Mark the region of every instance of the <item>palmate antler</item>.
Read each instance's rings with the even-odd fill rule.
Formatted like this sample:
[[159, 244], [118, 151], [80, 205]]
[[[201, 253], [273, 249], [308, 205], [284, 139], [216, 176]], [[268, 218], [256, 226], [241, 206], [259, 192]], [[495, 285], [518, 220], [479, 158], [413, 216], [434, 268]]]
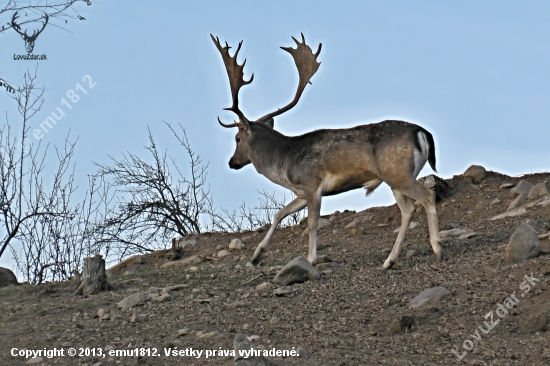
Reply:
[[[299, 80], [294, 99], [287, 105], [263, 116], [256, 120], [256, 122], [265, 122], [293, 108], [298, 102], [307, 84], [311, 84], [310, 79], [317, 71], [320, 65], [317, 58], [321, 51], [322, 44], [319, 44], [318, 49], [314, 55], [311, 48], [305, 42], [304, 34], [301, 33], [302, 43], [292, 37], [298, 48], [286, 47], [280, 47], [284, 50], [290, 53], [294, 59], [299, 75]], [[219, 39], [211, 34], [211, 38], [219, 51], [224, 62], [229, 79], [233, 103], [231, 107], [225, 109], [236, 113], [240, 119], [240, 123], [236, 122], [232, 124], [223, 124], [218, 116], [218, 122], [224, 127], [235, 127], [249, 122], [240, 109], [238, 105], [238, 94], [241, 87], [245, 85], [249, 84], [253, 81], [254, 75], [253, 73], [248, 81], [244, 81], [244, 67], [246, 63], [246, 58], [240, 66], [237, 61], [237, 57], [242, 45], [242, 41], [240, 42], [234, 55], [232, 57], [229, 53], [230, 46], [226, 43], [224, 47], [221, 46]]]

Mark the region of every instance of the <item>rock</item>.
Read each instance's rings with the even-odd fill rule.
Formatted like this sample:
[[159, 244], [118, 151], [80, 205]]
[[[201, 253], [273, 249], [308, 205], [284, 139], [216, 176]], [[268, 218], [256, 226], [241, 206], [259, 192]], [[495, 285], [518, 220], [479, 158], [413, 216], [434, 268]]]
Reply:
[[471, 165], [463, 174], [464, 176], [471, 177], [475, 183], [480, 183], [485, 179], [487, 172], [485, 168], [481, 166], [477, 165]]
[[507, 262], [512, 263], [519, 262], [537, 257], [541, 251], [540, 242], [537, 234], [534, 228], [530, 225], [526, 223], [522, 223], [515, 231], [512, 235], [508, 244], [505, 249], [505, 258]]
[[103, 309], [105, 308], [102, 308], [98, 309], [97, 315], [100, 320], [106, 320], [110, 319], [110, 315], [107, 310]]
[[232, 239], [229, 245], [229, 249], [232, 250], [238, 250], [244, 248], [245, 245], [244, 244], [240, 239]]
[[440, 237], [441, 239], [452, 238], [456, 238], [461, 236], [462, 235], [470, 232], [470, 230], [460, 228], [457, 228], [453, 229], [440, 231]]
[[142, 271], [149, 269], [149, 267], [144, 264], [144, 259], [142, 255], [135, 255], [125, 260], [106, 270], [106, 275], [109, 277], [116, 275], [121, 275], [130, 274]]
[[533, 188], [533, 184], [527, 181], [523, 180], [519, 182], [517, 186], [516, 186], [510, 190], [510, 196], [513, 198], [523, 193], [526, 197], [528, 195], [530, 190]]
[[364, 229], [359, 227], [355, 227], [350, 230], [350, 234], [353, 235], [357, 236], [359, 235], [363, 235], [365, 231], [364, 230]]
[[287, 296], [292, 294], [296, 291], [287, 287], [279, 287], [273, 291], [273, 294], [276, 296]]
[[[411, 221], [409, 225], [409, 229], [412, 229], [418, 226], [418, 222]], [[400, 229], [401, 228], [398, 228], [394, 230], [394, 233], [398, 233]]]
[[295, 225], [291, 226], [291, 232], [295, 234], [299, 234], [299, 232], [303, 229], [298, 225]]
[[[254, 343], [249, 340], [245, 335], [241, 333], [237, 333], [234, 340], [234, 347], [235, 355], [234, 359], [235, 363], [235, 366], [265, 366], [266, 364], [262, 355], [254, 355], [251, 357], [245, 357], [245, 355], [250, 355], [250, 351], [256, 351], [257, 349]], [[240, 355], [243, 354], [243, 356]]]
[[331, 221], [325, 218], [319, 218], [318, 223], [318, 230], [323, 228], [328, 227], [332, 225]]
[[35, 357], [33, 358], [32, 358], [25, 362], [29, 365], [33, 364], [37, 364], [45, 362], [44, 361], [43, 357]]
[[167, 286], [166, 288], [162, 289], [167, 292], [178, 291], [188, 287], [190, 286], [187, 284], [180, 284], [178, 285]]
[[308, 353], [303, 346], [299, 346], [296, 350], [298, 354], [298, 357], [302, 358], [306, 358], [308, 357]]
[[406, 258], [409, 258], [414, 256], [417, 255], [418, 251], [414, 249], [409, 249], [411, 250], [408, 250], [406, 254]]
[[305, 258], [300, 256], [295, 258], [289, 262], [286, 266], [282, 268], [272, 281], [276, 284], [284, 286], [289, 285], [294, 283], [298, 283], [305, 282], [309, 280], [316, 280], [320, 279], [320, 274]]
[[167, 292], [164, 292], [159, 295], [154, 297], [154, 299], [152, 300], [159, 302], [166, 302], [171, 300], [172, 299], [172, 295], [171, 294]]
[[270, 319], [269, 323], [272, 324], [277, 324], [281, 321], [280, 320], [278, 317], [274, 316]]
[[511, 202], [506, 211], [508, 212], [516, 209], [526, 204], [527, 202], [526, 196], [524, 194], [520, 194]]
[[145, 316], [142, 314], [140, 314], [133, 312], [130, 318], [130, 322], [133, 323], [141, 323], [145, 321]]
[[193, 239], [187, 239], [184, 237], [181, 237], [177, 238], [173, 238], [172, 241], [172, 248], [175, 249], [182, 249], [184, 250], [189, 249], [194, 249], [197, 243], [197, 240]]
[[230, 252], [228, 250], [224, 249], [220, 250], [217, 254], [217, 257], [220, 258], [222, 258], [228, 255], [230, 255]]
[[9, 269], [8, 268], [0, 267], [0, 288], [5, 287], [11, 285], [17, 285], [19, 284], [16, 277], [13, 272]]
[[349, 229], [353, 228], [358, 227], [357, 219], [354, 219], [353, 221], [345, 226], [345, 229]]
[[316, 268], [316, 269], [321, 270], [323, 270], [335, 268], [339, 267], [339, 263], [333, 262], [325, 262], [321, 263], [317, 263]]
[[479, 235], [479, 233], [474, 232], [471, 232], [463, 234], [458, 237], [458, 240], [462, 240], [471, 238]]
[[183, 328], [178, 330], [178, 336], [185, 336], [189, 334], [189, 329], [187, 328]]
[[246, 308], [250, 306], [250, 303], [240, 300], [238, 300], [234, 302], [227, 305], [228, 307], [236, 309], [237, 308]]
[[263, 283], [256, 286], [256, 289], [259, 290], [265, 290], [267, 289], [272, 285], [268, 282], [263, 282]]
[[510, 188], [514, 186], [514, 184], [512, 183], [506, 183], [502, 184], [500, 187], [499, 185], [499, 189], [501, 189]]
[[150, 297], [146, 294], [142, 292], [138, 292], [131, 295], [120, 301], [117, 305], [120, 308], [124, 310], [128, 308], [136, 306], [144, 303], [150, 300]]
[[528, 212], [524, 207], [522, 207], [517, 209], [497, 215], [488, 219], [488, 220], [492, 221], [502, 219], [508, 217], [513, 217], [522, 215]]
[[527, 198], [533, 200], [550, 194], [550, 192], [545, 183], [538, 183], [531, 188], [527, 196]]
[[451, 295], [451, 292], [445, 288], [441, 286], [437, 286], [424, 290], [418, 295], [409, 302], [409, 307], [415, 309], [413, 308], [418, 308], [423, 306], [429, 303], [436, 303], [447, 297]]
[[194, 255], [180, 260], [168, 262], [160, 266], [161, 269], [176, 268], [193, 264], [198, 264], [202, 262], [201, 258], [197, 255]]
[[501, 203], [501, 201], [497, 198], [496, 198], [492, 201], [491, 201], [490, 205], [493, 206], [493, 205]]

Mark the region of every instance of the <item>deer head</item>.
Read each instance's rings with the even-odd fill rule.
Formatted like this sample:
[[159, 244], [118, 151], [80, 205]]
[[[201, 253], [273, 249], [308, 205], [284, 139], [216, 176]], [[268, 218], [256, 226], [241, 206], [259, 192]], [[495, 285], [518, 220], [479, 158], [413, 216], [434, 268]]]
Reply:
[[47, 24], [49, 19], [48, 15], [44, 14], [45, 21], [42, 25], [42, 28], [39, 30], [34, 30], [31, 36], [28, 35], [26, 29], [24, 33], [21, 32], [21, 26], [15, 22], [18, 17], [18, 11], [16, 11], [12, 18], [11, 25], [16, 32], [21, 35], [25, 43], [26, 50], [29, 54], [33, 52], [35, 42], [39, 34], [43, 31]]
[[218, 121], [220, 125], [226, 128], [237, 127], [238, 131], [235, 137], [236, 145], [236, 149], [229, 162], [230, 169], [239, 169], [245, 166], [251, 162], [249, 155], [249, 145], [251, 144], [255, 134], [266, 129], [273, 129], [274, 123], [274, 117], [279, 115], [293, 108], [298, 102], [307, 84], [311, 84], [310, 79], [316, 72], [321, 64], [316, 59], [321, 51], [322, 44], [319, 44], [318, 49], [314, 55], [311, 49], [305, 42], [304, 35], [301, 33], [302, 43], [292, 37], [298, 48], [286, 47], [280, 47], [284, 50], [290, 53], [294, 59], [299, 75], [299, 80], [296, 92], [293, 100], [285, 106], [263, 116], [254, 121], [249, 120], [239, 108], [239, 103], [238, 94], [241, 87], [251, 83], [255, 77], [253, 73], [248, 81], [244, 80], [244, 67], [246, 63], [246, 58], [242, 64], [238, 64], [237, 57], [242, 45], [242, 41], [240, 42], [234, 55], [232, 57], [229, 52], [230, 47], [226, 41], [225, 46], [221, 45], [219, 39], [211, 34], [211, 37], [221, 55], [228, 75], [232, 99], [232, 106], [224, 109], [231, 111], [237, 115], [240, 121], [229, 124], [224, 124], [218, 117]]

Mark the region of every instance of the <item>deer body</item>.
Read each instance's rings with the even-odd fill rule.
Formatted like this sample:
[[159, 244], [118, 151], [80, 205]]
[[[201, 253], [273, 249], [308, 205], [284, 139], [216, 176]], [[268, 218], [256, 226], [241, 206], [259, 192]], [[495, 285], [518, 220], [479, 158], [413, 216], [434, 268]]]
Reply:
[[240, 121], [229, 125], [218, 122], [225, 127], [238, 127], [236, 138], [237, 147], [229, 162], [230, 169], [239, 169], [251, 163], [257, 171], [273, 182], [295, 192], [296, 198], [276, 214], [269, 230], [252, 257], [252, 264], [258, 264], [276, 228], [284, 217], [307, 206], [308, 211], [309, 244], [308, 261], [314, 265], [316, 261], [316, 240], [322, 197], [336, 194], [363, 187], [370, 193], [385, 181], [391, 188], [402, 214], [402, 223], [394, 247], [383, 267], [390, 268], [398, 257], [414, 211], [414, 200], [419, 201], [425, 208], [428, 218], [431, 245], [439, 260], [443, 256], [439, 242], [439, 234], [434, 192], [419, 183], [416, 178], [427, 160], [435, 171], [435, 148], [432, 135], [422, 127], [407, 122], [391, 120], [344, 129], [321, 129], [298, 136], [286, 136], [273, 129], [273, 117], [295, 106], [308, 81], [320, 65], [315, 59], [320, 52], [321, 45], [315, 55], [306, 44], [302, 34], [302, 43], [296, 41], [298, 50], [283, 48], [293, 55], [300, 75], [299, 85], [294, 99], [290, 104], [255, 121], [249, 121], [238, 107], [238, 92], [240, 87], [251, 82], [254, 76], [247, 82], [242, 79], [244, 64], [240, 65], [235, 61], [241, 44], [233, 57], [228, 54], [229, 46], [222, 47], [217, 39], [212, 38], [221, 54], [227, 69], [233, 98], [233, 105], [229, 109], [239, 116]]

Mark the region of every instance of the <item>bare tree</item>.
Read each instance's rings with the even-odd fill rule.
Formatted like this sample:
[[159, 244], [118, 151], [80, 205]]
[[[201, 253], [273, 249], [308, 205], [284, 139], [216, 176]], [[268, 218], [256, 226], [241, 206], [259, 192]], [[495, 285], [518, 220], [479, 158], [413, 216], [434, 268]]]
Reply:
[[145, 147], [152, 159], [151, 164], [134, 154], [128, 152], [119, 160], [112, 158], [112, 165], [99, 165], [99, 175], [116, 191], [117, 197], [116, 208], [110, 209], [106, 215], [103, 224], [98, 227], [105, 234], [100, 244], [109, 246], [121, 258], [131, 254], [147, 252], [167, 246], [174, 235], [184, 236], [193, 232], [201, 233], [201, 215], [206, 215], [211, 204], [209, 189], [206, 185], [206, 171], [207, 167], [191, 148], [184, 129], [180, 124], [180, 131], [176, 131], [171, 125], [166, 124], [187, 155], [189, 171], [185, 174], [173, 158], [167, 152], [161, 153], [149, 129], [149, 145]]
[[[46, 2], [40, 1], [25, 1], [9, 0], [6, 4], [0, 7], [0, 17], [7, 14], [11, 17], [15, 12], [19, 12], [32, 15], [18, 25], [23, 25], [28, 23], [40, 21], [42, 18], [46, 17], [50, 19], [57, 19], [66, 23], [70, 20], [86, 20], [76, 9], [75, 4], [84, 2], [87, 6], [92, 4], [92, 0], [55, 0]], [[0, 26], [0, 33], [1, 33], [13, 28], [12, 22], [7, 22]], [[63, 28], [58, 25], [54, 25], [60, 28]]]

